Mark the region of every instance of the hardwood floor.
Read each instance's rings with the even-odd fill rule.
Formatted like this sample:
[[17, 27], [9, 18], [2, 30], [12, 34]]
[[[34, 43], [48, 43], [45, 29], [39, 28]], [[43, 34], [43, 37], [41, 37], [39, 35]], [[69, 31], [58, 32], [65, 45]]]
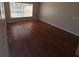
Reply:
[[37, 57], [40, 56], [38, 57], [42, 56], [40, 57], [45, 57], [52, 56], [50, 57], [60, 56], [58, 57], [63, 56], [61, 57], [68, 56], [74, 56], [75, 51], [77, 47], [78, 42], [77, 38], [78, 40], [79, 38], [69, 33], [59, 29], [46, 23], [36, 20], [31, 21], [31, 20], [29, 21], [18, 22], [12, 23], [8, 23], [7, 29], [8, 33], [8, 40], [9, 48], [10, 56], [19, 56], [21, 57], [26, 56], [27, 58], [27, 56], [31, 57], [29, 56], [35, 57], [33, 56]]

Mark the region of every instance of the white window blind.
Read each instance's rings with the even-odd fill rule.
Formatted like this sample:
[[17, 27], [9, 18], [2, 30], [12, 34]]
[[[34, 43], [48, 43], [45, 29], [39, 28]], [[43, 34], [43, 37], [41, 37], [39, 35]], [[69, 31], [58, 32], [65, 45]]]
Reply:
[[5, 19], [5, 15], [4, 4], [3, 2], [0, 2], [0, 19]]
[[32, 17], [33, 15], [33, 4], [27, 3], [10, 3], [10, 14], [11, 18], [15, 18], [24, 17]]

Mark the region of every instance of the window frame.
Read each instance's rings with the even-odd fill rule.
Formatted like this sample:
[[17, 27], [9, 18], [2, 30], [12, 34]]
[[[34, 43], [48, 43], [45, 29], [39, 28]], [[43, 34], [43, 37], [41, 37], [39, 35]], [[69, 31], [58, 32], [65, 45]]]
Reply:
[[34, 4], [30, 2], [29, 3], [27, 2], [12, 2], [15, 3], [21, 3], [28, 4], [32, 4], [33, 5], [32, 8], [32, 16], [26, 17], [28, 16], [24, 17], [23, 16], [21, 17], [11, 17], [11, 13], [10, 4], [9, 2], [9, 6], [10, 14], [9, 14], [11, 19], [15, 19], [19, 18], [17, 19], [26, 18], [33, 18], [34, 16]]

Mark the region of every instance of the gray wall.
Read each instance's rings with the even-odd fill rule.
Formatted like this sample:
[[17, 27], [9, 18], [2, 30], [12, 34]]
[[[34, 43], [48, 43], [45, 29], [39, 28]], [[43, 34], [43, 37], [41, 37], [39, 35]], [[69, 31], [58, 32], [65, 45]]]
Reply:
[[[9, 2], [5, 2], [5, 9], [6, 19], [7, 23], [13, 22], [26, 20], [31, 19], [37, 19], [38, 17], [39, 4], [40, 3], [34, 2], [30, 2], [33, 3], [33, 17], [29, 17], [17, 18], [11, 18], [10, 15], [10, 9]], [[28, 3], [28, 2], [27, 1], [27, 3]]]
[[53, 2], [44, 2], [40, 4], [40, 13], [39, 11], [40, 15], [39, 13], [39, 19], [52, 25], [57, 27], [66, 31], [71, 32], [71, 33], [76, 35], [79, 36], [79, 3], [73, 3], [59, 2], [60, 3], [56, 2], [57, 3]]

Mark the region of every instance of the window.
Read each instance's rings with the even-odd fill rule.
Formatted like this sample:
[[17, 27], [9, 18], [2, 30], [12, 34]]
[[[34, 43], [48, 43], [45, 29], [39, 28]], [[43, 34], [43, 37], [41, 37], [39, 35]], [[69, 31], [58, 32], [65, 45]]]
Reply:
[[11, 18], [15, 18], [24, 17], [32, 17], [33, 15], [33, 4], [29, 3], [10, 3], [10, 14]]
[[3, 2], [0, 2], [0, 19], [5, 19], [5, 15], [4, 4]]

